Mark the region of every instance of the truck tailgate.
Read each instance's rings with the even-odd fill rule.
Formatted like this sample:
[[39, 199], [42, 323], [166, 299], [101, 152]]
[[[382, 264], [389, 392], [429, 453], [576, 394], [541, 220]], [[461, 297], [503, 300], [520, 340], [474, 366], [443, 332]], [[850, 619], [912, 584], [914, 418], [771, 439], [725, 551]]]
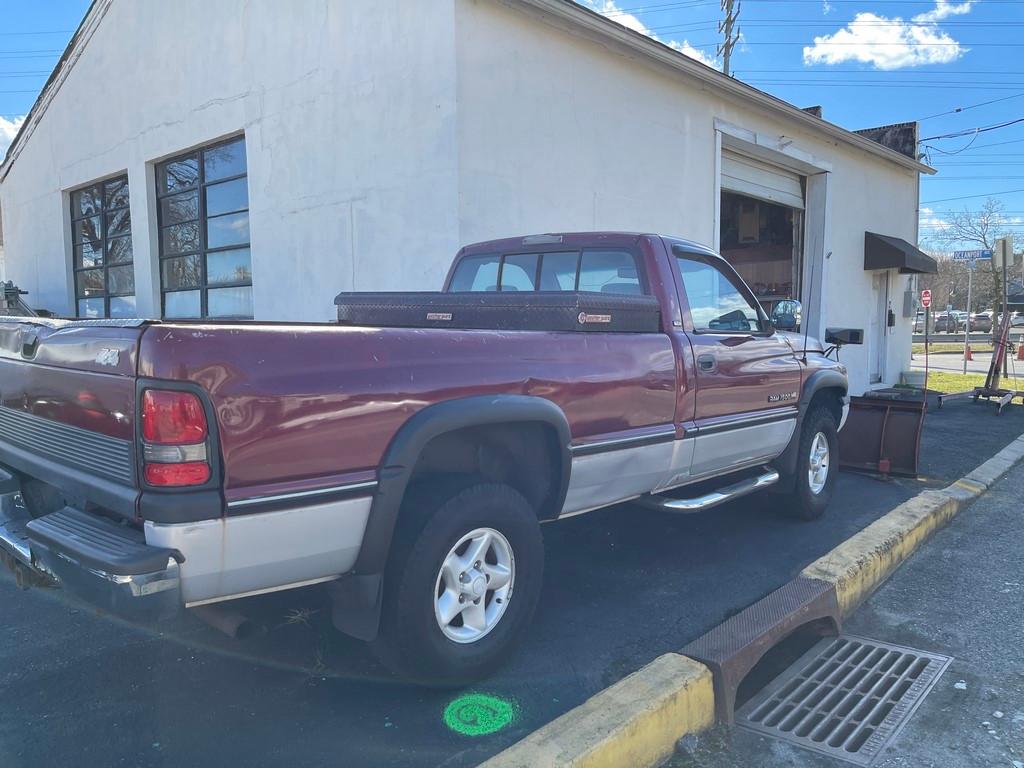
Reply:
[[0, 321], [0, 461], [20, 471], [59, 486], [70, 498], [100, 505], [127, 517], [135, 516], [135, 382], [138, 346], [145, 321], [59, 321], [35, 319], [27, 322]]

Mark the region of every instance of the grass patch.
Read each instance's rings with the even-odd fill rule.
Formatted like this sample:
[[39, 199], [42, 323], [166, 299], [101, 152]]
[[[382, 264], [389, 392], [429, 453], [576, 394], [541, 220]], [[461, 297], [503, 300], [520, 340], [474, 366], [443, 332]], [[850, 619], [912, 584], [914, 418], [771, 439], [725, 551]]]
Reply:
[[[928, 389], [940, 393], [952, 393], [969, 391], [976, 387], [984, 386], [986, 374], [974, 373], [963, 374], [943, 371], [930, 370], [928, 377]], [[1024, 372], [1015, 380], [1013, 376], [1001, 379], [1000, 386], [1007, 389], [1024, 389]]]
[[[931, 342], [929, 345], [929, 354], [963, 354], [964, 346], [962, 342], [958, 343], [942, 342]], [[989, 343], [978, 343], [970, 345], [973, 353], [989, 353], [993, 352], [993, 346]], [[923, 355], [925, 352], [925, 343], [912, 343], [912, 354], [917, 355]]]

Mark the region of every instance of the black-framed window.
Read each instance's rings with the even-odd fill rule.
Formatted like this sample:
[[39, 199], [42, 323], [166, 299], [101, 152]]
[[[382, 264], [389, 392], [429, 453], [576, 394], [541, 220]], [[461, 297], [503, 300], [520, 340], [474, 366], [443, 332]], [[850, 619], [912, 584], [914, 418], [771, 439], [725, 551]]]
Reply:
[[634, 255], [628, 251], [609, 249], [586, 249], [582, 251], [536, 252], [513, 254], [490, 254], [467, 256], [458, 265], [452, 279], [449, 290], [454, 292], [509, 291], [584, 291], [631, 295], [640, 295], [645, 292]]
[[226, 318], [251, 319], [253, 315], [246, 156], [244, 137], [238, 137], [173, 158], [156, 166], [162, 313], [165, 318]]
[[72, 259], [77, 316], [83, 318], [129, 317], [136, 315], [136, 309], [128, 179], [125, 174], [71, 192]]

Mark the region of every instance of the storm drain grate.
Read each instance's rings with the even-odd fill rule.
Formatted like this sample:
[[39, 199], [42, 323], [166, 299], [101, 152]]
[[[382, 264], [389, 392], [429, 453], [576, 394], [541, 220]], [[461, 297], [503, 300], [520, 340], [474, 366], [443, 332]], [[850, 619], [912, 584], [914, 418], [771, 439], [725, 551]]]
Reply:
[[852, 636], [842, 636], [821, 641], [737, 712], [736, 722], [747, 729], [861, 765], [870, 765], [888, 743], [896, 736], [951, 661], [950, 657]]

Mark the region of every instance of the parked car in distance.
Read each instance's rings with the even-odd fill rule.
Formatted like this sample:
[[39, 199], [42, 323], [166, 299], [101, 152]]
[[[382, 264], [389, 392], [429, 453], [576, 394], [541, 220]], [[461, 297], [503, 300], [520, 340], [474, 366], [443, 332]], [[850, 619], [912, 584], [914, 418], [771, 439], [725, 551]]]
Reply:
[[946, 312], [944, 311], [934, 316], [931, 330], [935, 333], [956, 333], [962, 330], [961, 321], [959, 315], [955, 312]]
[[992, 317], [991, 312], [981, 312], [970, 315], [968, 330], [972, 332], [981, 332], [986, 333], [992, 331]]
[[[746, 284], [723, 258], [700, 244], [657, 235], [577, 233], [496, 240], [462, 248], [440, 293], [339, 294], [337, 324], [115, 320], [85, 322], [16, 318], [0, 321], [0, 547], [22, 583], [57, 584], [109, 611], [132, 617], [173, 613], [267, 592], [329, 582], [335, 627], [364, 641], [403, 678], [429, 685], [461, 685], [488, 675], [520, 645], [542, 592], [544, 557], [540, 524], [632, 500], [667, 512], [690, 513], [769, 487], [781, 512], [805, 521], [822, 516], [837, 483], [839, 431], [849, 410], [847, 371], [816, 339], [777, 331]], [[851, 334], [831, 328], [825, 340], [833, 344]]]

